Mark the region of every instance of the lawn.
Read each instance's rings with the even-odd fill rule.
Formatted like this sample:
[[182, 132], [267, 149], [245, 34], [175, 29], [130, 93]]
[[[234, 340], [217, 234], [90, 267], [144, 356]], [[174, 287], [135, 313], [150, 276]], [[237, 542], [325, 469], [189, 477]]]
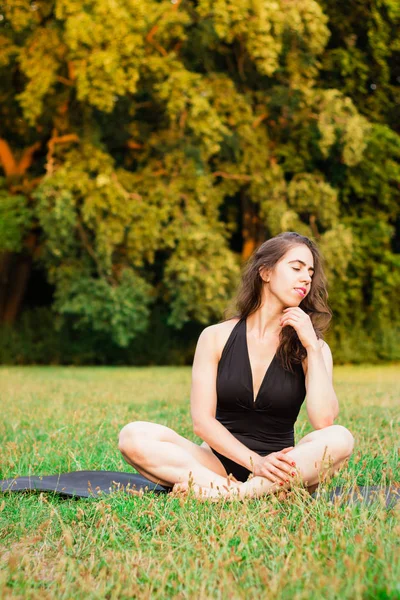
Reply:
[[[99, 499], [64, 499], [52, 494], [0, 494], [0, 598], [55, 599], [133, 598], [256, 599], [400, 599], [400, 507], [388, 510], [379, 499], [371, 505], [338, 506], [321, 498], [313, 499], [298, 488], [284, 500], [272, 495], [242, 503], [199, 503], [193, 498], [174, 498], [164, 495], [129, 496], [121, 492]], [[117, 447], [118, 430], [129, 421], [142, 420], [163, 423], [195, 442], [202, 442], [192, 431], [189, 406], [190, 367], [108, 368], [4, 367], [0, 369], [1, 384], [0, 399], [2, 409], [0, 479], [29, 474], [47, 474], [88, 469], [133, 471], [120, 456]], [[341, 408], [337, 423], [347, 426], [357, 440], [354, 452], [345, 468], [324, 486], [332, 487], [348, 483], [389, 485], [400, 480], [399, 457], [399, 365], [335, 367], [334, 381]], [[296, 441], [311, 430], [304, 404], [295, 428]]]

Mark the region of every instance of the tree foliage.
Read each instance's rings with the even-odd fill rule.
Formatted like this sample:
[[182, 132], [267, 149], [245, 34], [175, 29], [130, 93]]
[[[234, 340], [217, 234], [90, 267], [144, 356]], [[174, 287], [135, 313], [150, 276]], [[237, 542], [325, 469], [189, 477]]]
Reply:
[[[168, 308], [168, 326], [178, 329], [191, 320], [205, 325], [220, 319], [238, 281], [241, 265], [264, 239], [285, 230], [295, 230], [316, 240], [324, 254], [335, 318], [330, 341], [343, 359], [351, 359], [357, 351], [360, 330], [366, 332], [363, 342], [369, 353], [363, 358], [396, 358], [396, 339], [386, 332], [398, 328], [398, 259], [393, 242], [398, 215], [400, 138], [396, 130], [396, 58], [399, 48], [394, 34], [400, 17], [395, 1], [337, 3], [311, 0], [266, 2], [262, 0], [171, 1], [105, 0], [22, 0], [4, 5], [0, 38], [1, 112], [0, 157], [5, 177], [0, 180], [0, 223], [3, 279], [29, 256], [43, 265], [55, 290], [54, 310], [73, 319], [77, 326], [108, 334], [121, 347], [147, 329], [153, 305], [161, 304]], [[22, 300], [26, 278], [21, 277], [19, 286], [1, 292], [2, 319], [12, 321]]]

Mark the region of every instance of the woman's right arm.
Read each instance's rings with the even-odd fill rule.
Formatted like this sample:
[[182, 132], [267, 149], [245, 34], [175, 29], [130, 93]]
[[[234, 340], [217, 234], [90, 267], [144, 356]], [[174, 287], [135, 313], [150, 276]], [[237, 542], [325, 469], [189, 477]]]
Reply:
[[192, 378], [190, 404], [194, 433], [202, 439], [211, 447], [221, 454], [252, 471], [253, 469], [251, 462], [255, 463], [259, 461], [260, 457], [257, 453], [253, 452], [240, 442], [220, 423], [215, 419], [217, 402], [216, 383], [219, 356], [217, 344], [217, 336], [215, 326], [211, 326], [204, 329], [200, 335], [197, 343], [192, 370]]

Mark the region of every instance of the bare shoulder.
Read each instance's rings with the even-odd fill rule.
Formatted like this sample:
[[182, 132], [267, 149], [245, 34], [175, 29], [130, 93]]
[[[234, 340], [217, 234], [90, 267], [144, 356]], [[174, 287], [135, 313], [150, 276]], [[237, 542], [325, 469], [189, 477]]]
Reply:
[[210, 337], [213, 341], [214, 347], [219, 361], [222, 354], [223, 349], [233, 329], [240, 319], [238, 318], [231, 318], [231, 319], [206, 327], [203, 331], [201, 335], [206, 335]]

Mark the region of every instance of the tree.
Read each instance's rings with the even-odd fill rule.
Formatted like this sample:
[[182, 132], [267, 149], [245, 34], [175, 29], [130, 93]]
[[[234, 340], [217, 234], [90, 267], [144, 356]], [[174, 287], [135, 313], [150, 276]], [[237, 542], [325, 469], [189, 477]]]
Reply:
[[[169, 1], [141, 3], [136, 0], [92, 0], [82, 5], [71, 0], [23, 2], [5, 7], [0, 64], [7, 85], [2, 93], [0, 157], [5, 175], [2, 183], [6, 209], [1, 212], [4, 228], [14, 233], [3, 247], [2, 280], [7, 280], [11, 261], [41, 260], [56, 291], [54, 308], [62, 315], [72, 315], [77, 325], [108, 332], [118, 344], [125, 345], [139, 332], [145, 330], [153, 303], [168, 305], [170, 327], [180, 328], [191, 319], [205, 325], [219, 318], [237, 284], [240, 266], [263, 240], [284, 230], [296, 230], [317, 240], [325, 256], [334, 308], [340, 320], [334, 333], [337, 338], [355, 310], [345, 284], [366, 249], [362, 242], [370, 232], [370, 221], [359, 219], [373, 212], [378, 201], [383, 227], [377, 250], [387, 268], [397, 262], [391, 250], [391, 221], [397, 213], [398, 183], [398, 136], [386, 125], [373, 123], [376, 111], [363, 113], [357, 105], [360, 97], [329, 86], [328, 81], [338, 81], [337, 63], [333, 63], [329, 29], [333, 7], [310, 0], [297, 2]], [[365, 319], [382, 294], [392, 297], [398, 279], [386, 277], [382, 271], [374, 299], [362, 297], [358, 310]], [[3, 285], [3, 306], [16, 306], [23, 295], [23, 283], [18, 283], [16, 292]], [[387, 153], [383, 164], [378, 161], [377, 139], [384, 134]], [[356, 271], [355, 279], [362, 290], [369, 273]], [[231, 246], [232, 236], [240, 237], [240, 248], [235, 251]], [[10, 313], [3, 307], [2, 319], [12, 320]]]

